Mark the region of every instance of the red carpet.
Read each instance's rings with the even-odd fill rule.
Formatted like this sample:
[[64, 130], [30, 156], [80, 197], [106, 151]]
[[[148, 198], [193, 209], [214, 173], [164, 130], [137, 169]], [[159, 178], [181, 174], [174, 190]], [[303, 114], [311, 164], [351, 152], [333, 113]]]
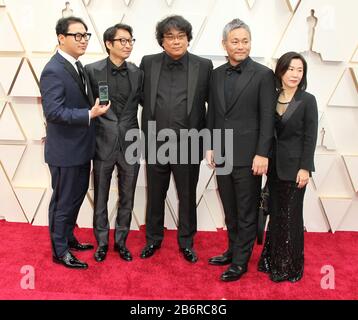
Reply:
[[[28, 224], [10, 223], [0, 221], [1, 240], [0, 245], [0, 299], [128, 299], [176, 299], [181, 300], [203, 299], [227, 300], [254, 299], [358, 299], [358, 232], [316, 233], [305, 233], [305, 271], [303, 279], [296, 283], [272, 283], [267, 275], [256, 271], [257, 260], [263, 246], [255, 246], [248, 273], [238, 282], [224, 283], [219, 280], [220, 275], [227, 267], [208, 266], [207, 258], [225, 251], [226, 232], [198, 232], [195, 241], [195, 247], [200, 260], [193, 265], [186, 261], [179, 255], [175, 231], [167, 231], [162, 247], [153, 257], [143, 261], [138, 256], [145, 241], [145, 231], [131, 231], [127, 244], [135, 259], [129, 263], [122, 260], [111, 250], [104, 263], [96, 263], [93, 258], [94, 251], [76, 253], [77, 257], [89, 263], [89, 270], [71, 270], [52, 263], [48, 227], [36, 227]], [[20, 270], [25, 265], [32, 265], [35, 271], [35, 288], [24, 290], [20, 285], [23, 275]], [[335, 273], [335, 289], [321, 289], [322, 274], [320, 269], [325, 265], [333, 266]], [[91, 229], [78, 229], [77, 236], [80, 241], [96, 243]]]

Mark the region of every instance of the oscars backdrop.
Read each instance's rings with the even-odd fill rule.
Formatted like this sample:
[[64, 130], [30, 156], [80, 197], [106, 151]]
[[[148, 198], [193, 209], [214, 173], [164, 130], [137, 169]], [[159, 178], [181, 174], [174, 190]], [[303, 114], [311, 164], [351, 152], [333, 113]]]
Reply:
[[[137, 40], [130, 60], [138, 65], [143, 55], [162, 51], [155, 41], [155, 23], [168, 14], [181, 14], [193, 24], [194, 37], [190, 44], [190, 52], [212, 59], [215, 67], [225, 62], [221, 41], [222, 29], [227, 22], [237, 17], [245, 21], [251, 28], [253, 38], [251, 55], [255, 60], [273, 68], [279, 56], [287, 51], [298, 51], [304, 55], [308, 63], [308, 91], [316, 96], [319, 108], [319, 131], [315, 158], [316, 168], [306, 193], [304, 213], [306, 231], [333, 232], [340, 230], [358, 230], [358, 145], [357, 141], [358, 123], [358, 2], [354, 0], [227, 0], [133, 0], [0, 0], [0, 218], [8, 221], [30, 223], [34, 225], [48, 225], [47, 209], [51, 195], [50, 177], [43, 155], [45, 128], [39, 89], [39, 80], [42, 69], [56, 49], [57, 41], [55, 31], [56, 21], [63, 16], [74, 15], [82, 17], [88, 25], [92, 35], [86, 55], [81, 58], [83, 65], [106, 57], [101, 35], [107, 27], [120, 22], [130, 24], [134, 29], [134, 36]], [[198, 221], [199, 230], [215, 230], [226, 227], [213, 173], [202, 163], [197, 193]], [[146, 185], [144, 169], [142, 165], [137, 185], [132, 223], [132, 229], [137, 229], [145, 222]], [[167, 196], [165, 224], [168, 229], [176, 229], [178, 201], [173, 180]], [[93, 187], [92, 183], [79, 215], [78, 223], [80, 227], [92, 227]], [[117, 201], [117, 179], [114, 173], [110, 195], [109, 208], [113, 227]]]

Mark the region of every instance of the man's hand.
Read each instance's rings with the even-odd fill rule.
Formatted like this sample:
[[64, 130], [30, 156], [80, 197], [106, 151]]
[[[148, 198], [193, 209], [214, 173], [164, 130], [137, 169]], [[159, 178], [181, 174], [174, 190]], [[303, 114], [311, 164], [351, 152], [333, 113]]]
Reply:
[[99, 99], [97, 98], [94, 106], [91, 108], [90, 113], [90, 118], [92, 119], [96, 117], [100, 116], [106, 113], [110, 107], [111, 103], [110, 100], [108, 104], [108, 105], [105, 106], [99, 105]]
[[253, 174], [256, 175], [260, 175], [267, 174], [268, 166], [268, 158], [263, 156], [255, 155], [252, 166]]
[[297, 186], [299, 188], [303, 188], [309, 181], [309, 171], [308, 171], [304, 169], [300, 169], [298, 172], [296, 180]]
[[207, 163], [208, 167], [212, 169], [215, 169], [214, 155], [214, 151], [212, 150], [207, 150], [206, 153], [206, 158], [205, 156]]

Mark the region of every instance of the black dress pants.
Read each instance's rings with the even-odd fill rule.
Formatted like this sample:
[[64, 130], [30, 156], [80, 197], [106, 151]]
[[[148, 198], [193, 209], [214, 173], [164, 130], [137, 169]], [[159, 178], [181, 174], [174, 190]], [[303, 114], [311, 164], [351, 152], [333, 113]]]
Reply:
[[173, 173], [174, 179], [176, 186], [179, 202], [178, 233], [178, 242], [180, 248], [191, 248], [193, 245], [193, 239], [197, 229], [196, 194], [196, 190], [199, 174], [199, 164], [156, 164], [146, 164], [147, 184], [148, 187], [147, 192], [146, 229], [146, 237], [147, 245], [155, 244], [160, 245], [163, 239], [164, 233], [164, 223], [165, 201], [170, 180], [171, 173]]
[[110, 228], [108, 208], [107, 203], [108, 203], [110, 186], [113, 170], [117, 166], [118, 176], [118, 187], [119, 203], [116, 218], [114, 240], [116, 245], [124, 246], [130, 229], [136, 184], [139, 171], [139, 164], [127, 164], [122, 150], [114, 153], [110, 159], [105, 161], [98, 160], [94, 160], [94, 224], [94, 233], [99, 246], [103, 246], [108, 245]]
[[68, 243], [77, 241], [73, 234], [79, 211], [89, 186], [90, 167], [90, 163], [88, 163], [80, 166], [70, 167], [58, 167], [49, 165], [53, 192], [49, 207], [49, 226], [52, 245], [54, 255], [61, 258], [68, 250]]
[[228, 250], [233, 256], [231, 263], [246, 267], [250, 258], [257, 233], [257, 226], [259, 202], [260, 198], [261, 182], [262, 177], [253, 175], [251, 167], [242, 167], [234, 166], [232, 172], [227, 175], [217, 175], [217, 179], [219, 192], [223, 206], [225, 215], [225, 220], [228, 232], [229, 243]]

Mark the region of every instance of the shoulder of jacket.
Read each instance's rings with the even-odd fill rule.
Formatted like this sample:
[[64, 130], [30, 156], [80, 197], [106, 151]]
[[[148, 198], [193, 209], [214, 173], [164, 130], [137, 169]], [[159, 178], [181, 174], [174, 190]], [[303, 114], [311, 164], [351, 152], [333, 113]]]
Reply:
[[87, 69], [91, 69], [90, 70], [95, 68], [100, 65], [104, 63], [106, 63], [107, 59], [106, 57], [105, 59], [102, 59], [85, 65], [86, 70]]
[[132, 62], [128, 62], [127, 60], [127, 66], [129, 70], [134, 71], [138, 71], [140, 70], [138, 66], [134, 63]]

